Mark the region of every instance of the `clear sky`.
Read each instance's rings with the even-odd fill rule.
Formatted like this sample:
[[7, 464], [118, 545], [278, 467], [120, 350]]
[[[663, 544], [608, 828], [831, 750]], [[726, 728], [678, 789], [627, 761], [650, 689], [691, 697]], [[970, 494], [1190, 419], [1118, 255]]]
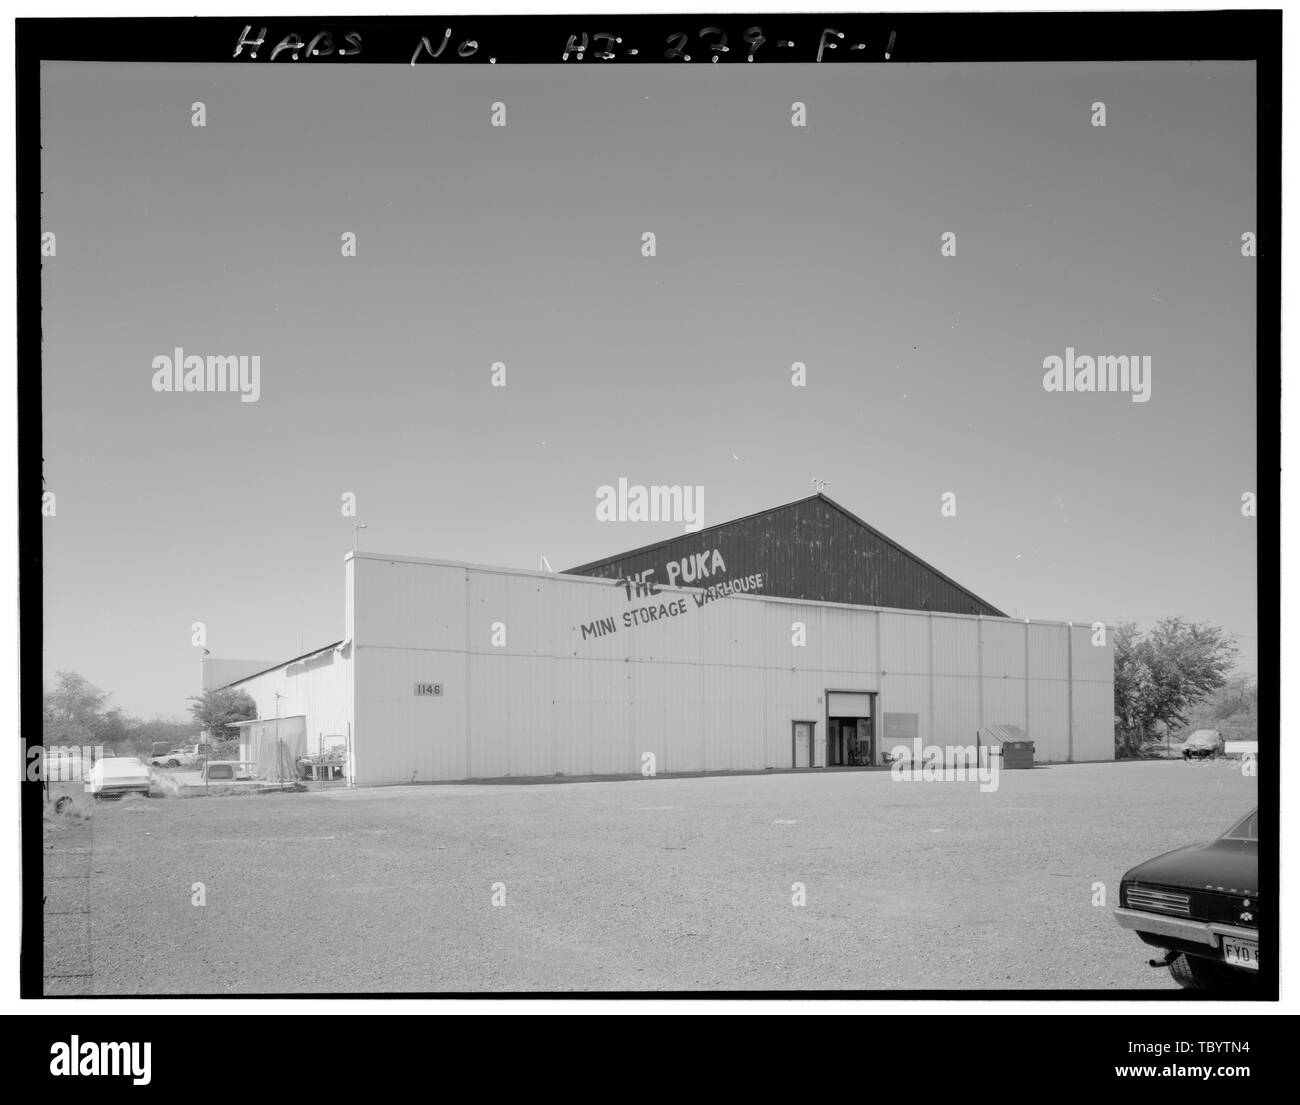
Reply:
[[[45, 63], [42, 76], [43, 228], [58, 236], [43, 271], [45, 473], [58, 513], [45, 521], [45, 671], [79, 670], [129, 713], [180, 715], [199, 681], [190, 623], [205, 621], [212, 654], [280, 660], [342, 636], [343, 558], [354, 536], [340, 496], [355, 493], [365, 549], [536, 569], [542, 552], [557, 570], [679, 533], [681, 524], [597, 522], [596, 488], [616, 483], [703, 485], [706, 525], [809, 495], [816, 477], [834, 499], [999, 608], [1029, 618], [1151, 622], [1165, 614], [1212, 622], [1240, 635], [1242, 669], [1256, 671], [1256, 530], [1239, 505], [1256, 484], [1255, 263], [1241, 256], [1241, 234], [1255, 229], [1254, 66], [1244, 62], [1047, 65], [265, 67]], [[153, 392], [153, 359], [180, 345], [187, 353], [260, 355], [261, 398]], [[1151, 356], [1151, 397], [1045, 392], [1043, 359], [1077, 353]], [[808, 126], [791, 127], [792, 102], [806, 102]], [[793, 361], [807, 364], [807, 387], [790, 386]], [[494, 101], [507, 105], [507, 127], [489, 126]], [[507, 364], [507, 387], [489, 386], [495, 361]], [[640, 255], [645, 231], [656, 233], [657, 257]], [[940, 256], [943, 233], [956, 234], [957, 256]], [[206, 127], [191, 126], [193, 102], [205, 103]], [[346, 232], [357, 234], [357, 256], [340, 255]], [[957, 516], [941, 515], [943, 493], [956, 494]], [[1095, 101], [1106, 103], [1106, 127], [1091, 125]]]

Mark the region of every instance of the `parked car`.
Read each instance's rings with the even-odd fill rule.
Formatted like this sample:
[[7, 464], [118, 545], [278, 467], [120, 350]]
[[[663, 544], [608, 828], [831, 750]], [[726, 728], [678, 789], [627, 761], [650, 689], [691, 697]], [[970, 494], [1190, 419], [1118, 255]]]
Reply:
[[1182, 745], [1182, 756], [1184, 760], [1201, 759], [1212, 759], [1223, 755], [1224, 749], [1224, 744], [1222, 736], [1219, 730], [1201, 729], [1193, 732]]
[[1121, 879], [1120, 906], [1114, 913], [1120, 925], [1135, 932], [1146, 943], [1165, 951], [1163, 959], [1149, 961], [1152, 967], [1169, 967], [1173, 978], [1186, 989], [1233, 989], [1251, 985], [1259, 974], [1258, 810], [1253, 810], [1215, 840], [1170, 851], [1128, 870]]
[[182, 747], [170, 749], [167, 753], [151, 758], [150, 766], [164, 766], [174, 768], [184, 766], [193, 766], [199, 759], [189, 748]]
[[101, 760], [94, 764], [85, 777], [84, 786], [85, 792], [96, 797], [117, 797], [127, 793], [138, 793], [148, 796], [150, 792], [150, 777], [148, 769], [142, 761], [134, 757], [115, 757]]

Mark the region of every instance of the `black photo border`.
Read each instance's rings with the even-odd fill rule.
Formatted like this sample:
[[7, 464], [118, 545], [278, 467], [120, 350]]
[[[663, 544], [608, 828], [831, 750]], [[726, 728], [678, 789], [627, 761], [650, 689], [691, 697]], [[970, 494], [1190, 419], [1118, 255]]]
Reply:
[[[1281, 114], [1282, 16], [1280, 9], [1182, 12], [620, 15], [321, 17], [17, 19], [16, 59], [18, 497], [21, 732], [40, 733], [43, 684], [42, 526], [40, 65], [44, 61], [157, 62], [223, 65], [416, 64], [492, 65], [863, 64], [1197, 60], [1248, 60], [1257, 63], [1257, 338], [1258, 546], [1261, 877], [1267, 921], [1261, 932], [1261, 950], [1272, 979], [1263, 979], [1258, 1001], [1278, 999], [1280, 774], [1279, 707], [1280, 668]], [[763, 998], [982, 1001], [1196, 1000], [1204, 995], [1125, 990], [829, 991], [767, 992], [591, 992], [564, 998]], [[24, 780], [21, 785], [22, 843], [21, 998], [43, 997], [42, 785]], [[241, 994], [234, 997], [387, 998], [554, 998], [556, 993], [439, 993]], [[272, 60], [274, 49], [292, 31], [317, 44], [318, 56], [288, 45]], [[698, 34], [706, 26], [726, 29], [731, 50], [721, 55], [711, 48], [718, 38]], [[744, 32], [757, 25], [765, 40], [750, 62]], [[686, 35], [691, 47], [665, 59], [677, 34]], [[268, 28], [257, 54], [246, 40], [259, 37]], [[230, 994], [151, 996], [205, 999]]]

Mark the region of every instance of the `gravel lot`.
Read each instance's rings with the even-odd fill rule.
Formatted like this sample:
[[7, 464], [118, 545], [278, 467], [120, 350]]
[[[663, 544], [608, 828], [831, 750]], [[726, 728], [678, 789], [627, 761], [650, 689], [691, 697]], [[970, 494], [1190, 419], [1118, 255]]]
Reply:
[[[1149, 950], [1110, 916], [1124, 869], [1161, 851], [1214, 836], [1255, 803], [1256, 784], [1228, 763], [1149, 762], [1060, 766], [1005, 773], [993, 794], [966, 783], [896, 783], [884, 772], [834, 772], [531, 785], [448, 785], [198, 799], [132, 799], [96, 804], [90, 819], [66, 818], [45, 833], [47, 994], [229, 994], [331, 992], [829, 989], [1177, 989], [1167, 973], [1146, 967]], [[1092, 905], [1095, 881], [1106, 885], [1106, 907]], [[806, 906], [791, 905], [795, 882], [806, 888]], [[195, 882], [204, 883], [206, 905], [191, 904]], [[504, 884], [504, 906], [493, 906], [494, 884]]]

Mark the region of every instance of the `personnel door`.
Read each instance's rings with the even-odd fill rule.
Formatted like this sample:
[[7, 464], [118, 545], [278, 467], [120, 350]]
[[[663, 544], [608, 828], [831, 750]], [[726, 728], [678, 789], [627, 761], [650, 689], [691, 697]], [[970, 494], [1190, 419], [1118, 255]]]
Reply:
[[792, 748], [793, 768], [807, 768], [812, 766], [814, 723], [807, 721], [794, 721], [792, 731]]

